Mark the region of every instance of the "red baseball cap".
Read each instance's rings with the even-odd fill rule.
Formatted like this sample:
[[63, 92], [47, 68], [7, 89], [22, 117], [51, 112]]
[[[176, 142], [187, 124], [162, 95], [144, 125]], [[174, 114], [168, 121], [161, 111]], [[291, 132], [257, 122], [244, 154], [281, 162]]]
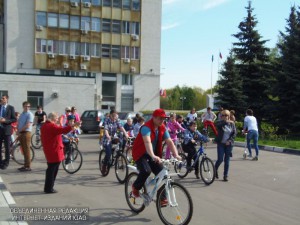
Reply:
[[152, 116], [154, 117], [158, 117], [167, 118], [168, 117], [163, 109], [157, 109], [153, 112]]

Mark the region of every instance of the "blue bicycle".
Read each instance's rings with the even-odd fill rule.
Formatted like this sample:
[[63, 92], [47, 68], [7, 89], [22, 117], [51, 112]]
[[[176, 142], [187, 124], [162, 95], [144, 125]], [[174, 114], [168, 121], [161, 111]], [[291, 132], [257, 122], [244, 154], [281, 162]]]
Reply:
[[[187, 165], [187, 158], [186, 154], [182, 153], [178, 154], [182, 157], [182, 162], [177, 162], [174, 167], [175, 171], [180, 178], [183, 178], [187, 176], [187, 174], [196, 169], [197, 161], [201, 162], [198, 164], [199, 166], [200, 175], [203, 182], [207, 185], [209, 185], [214, 182], [215, 178], [215, 167], [213, 161], [209, 158], [207, 156], [205, 152], [205, 150], [203, 146], [204, 141], [203, 140], [199, 140], [200, 146], [198, 150], [194, 155], [192, 158], [192, 164], [189, 168]], [[201, 161], [200, 159], [201, 156]]]

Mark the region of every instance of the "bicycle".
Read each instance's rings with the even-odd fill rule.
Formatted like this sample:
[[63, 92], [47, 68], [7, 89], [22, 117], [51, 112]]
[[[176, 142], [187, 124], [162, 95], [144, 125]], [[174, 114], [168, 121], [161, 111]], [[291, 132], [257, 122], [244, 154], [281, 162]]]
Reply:
[[106, 153], [105, 149], [101, 150], [99, 156], [99, 168], [102, 175], [104, 177], [108, 175], [110, 170], [110, 167], [115, 166], [115, 174], [119, 183], [123, 184], [127, 178], [128, 172], [127, 163], [128, 165], [127, 158], [123, 155], [123, 151], [120, 148], [119, 143], [120, 139], [115, 137], [112, 141], [112, 154], [107, 166], [107, 169], [104, 173], [101, 168], [102, 168], [104, 160]]
[[[176, 159], [168, 160], [163, 160], [162, 158], [163, 167], [162, 171], [153, 178], [149, 177], [140, 191], [140, 198], [135, 198], [132, 193], [132, 185], [136, 179], [139, 172], [135, 166], [129, 165], [127, 167], [135, 171], [128, 175], [125, 185], [125, 196], [127, 203], [131, 210], [137, 213], [141, 212], [153, 201], [155, 201], [155, 193], [156, 195], [156, 206], [159, 217], [164, 224], [168, 225], [172, 225], [176, 224], [181, 225], [185, 225], [189, 223], [192, 217], [193, 213], [193, 203], [190, 195], [186, 188], [172, 179], [171, 176], [175, 176], [177, 174], [169, 174], [169, 165], [177, 161]], [[166, 203], [165, 200], [167, 200], [167, 205], [162, 204], [162, 200]]]
[[[70, 149], [68, 150], [64, 149], [65, 158], [62, 162], [63, 169], [68, 173], [71, 174], [73, 174], [80, 170], [83, 160], [82, 155], [78, 148], [78, 143], [79, 139], [77, 138], [70, 138]], [[70, 152], [71, 150], [71, 154]]]
[[199, 164], [200, 170], [199, 168], [201, 178], [203, 182], [207, 185], [209, 185], [214, 182], [215, 178], [215, 167], [213, 162], [206, 154], [203, 145], [204, 140], [199, 140], [201, 141], [197, 141], [201, 144], [198, 150], [194, 155], [192, 158], [194, 160], [191, 166], [189, 168], [187, 165], [187, 156], [183, 153], [178, 154], [182, 157], [182, 162], [178, 163], [177, 162], [174, 166], [175, 171], [180, 178], [182, 178], [186, 177], [188, 173], [195, 169], [197, 161], [199, 161], [201, 156], [202, 157], [200, 162]]
[[34, 134], [32, 134], [31, 139], [31, 143], [32, 147], [36, 149], [40, 149], [42, 147], [41, 136], [40, 134], [41, 130], [39, 129], [38, 128]]
[[[18, 137], [9, 145], [10, 151], [11, 159], [13, 159], [17, 164], [24, 165], [24, 153], [19, 141]], [[34, 160], [35, 154], [34, 150], [31, 146], [30, 148], [31, 152], [31, 163]], [[5, 152], [5, 147], [3, 143], [2, 147], [1, 154], [4, 154]]]

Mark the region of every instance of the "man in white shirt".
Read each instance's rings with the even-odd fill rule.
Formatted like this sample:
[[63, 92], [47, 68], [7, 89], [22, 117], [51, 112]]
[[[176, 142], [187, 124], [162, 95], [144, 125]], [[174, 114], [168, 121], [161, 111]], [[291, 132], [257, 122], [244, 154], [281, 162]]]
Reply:
[[213, 112], [212, 111], [210, 107], [207, 107], [207, 112], [202, 114], [201, 118], [204, 124], [204, 128], [207, 129], [209, 125], [211, 127], [216, 137], [218, 134], [218, 133], [215, 127], [214, 122], [217, 117], [215, 113]]
[[246, 116], [244, 119], [243, 133], [247, 133], [247, 146], [249, 153], [248, 157], [252, 157], [251, 144], [251, 140], [253, 140], [253, 144], [256, 152], [256, 156], [252, 158], [253, 161], [257, 161], [258, 159], [259, 152], [258, 143], [258, 138], [259, 136], [258, 131], [258, 127], [256, 118], [253, 115], [253, 111], [250, 109], [249, 108], [246, 112]]

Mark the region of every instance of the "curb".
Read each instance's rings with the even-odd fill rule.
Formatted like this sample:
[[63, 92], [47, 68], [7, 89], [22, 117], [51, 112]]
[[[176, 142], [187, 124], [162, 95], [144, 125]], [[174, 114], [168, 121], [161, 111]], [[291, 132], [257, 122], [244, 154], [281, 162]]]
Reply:
[[[274, 152], [283, 153], [298, 155], [300, 155], [300, 150], [294, 149], [289, 149], [280, 147], [272, 146], [268, 146], [258, 145], [259, 149], [262, 150]], [[245, 147], [245, 142], [235, 142], [234, 145], [235, 146], [241, 147]]]
[[28, 225], [28, 223], [24, 221], [12, 221], [13, 216], [12, 215], [10, 208], [11, 207], [15, 207], [16, 205], [16, 201], [15, 203], [14, 199], [11, 194], [7, 189], [0, 175], [0, 224], [20, 225]]

